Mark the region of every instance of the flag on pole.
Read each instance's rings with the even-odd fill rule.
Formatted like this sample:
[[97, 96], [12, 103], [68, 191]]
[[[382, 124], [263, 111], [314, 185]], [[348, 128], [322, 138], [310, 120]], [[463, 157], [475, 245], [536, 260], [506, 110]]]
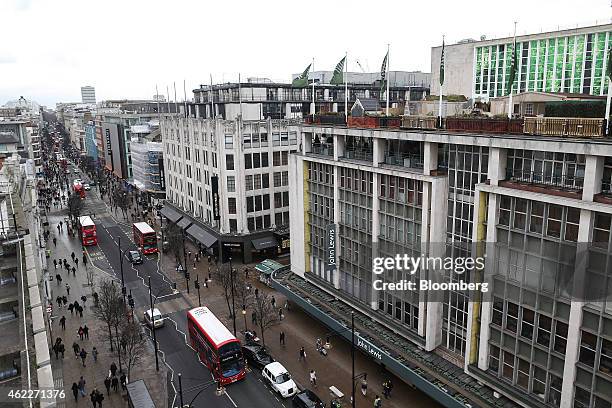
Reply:
[[340, 85], [344, 83], [344, 67], [346, 60], [346, 56], [339, 61], [334, 70], [332, 78], [330, 82], [330, 84], [336, 85]]
[[610, 49], [609, 47], [607, 54], [606, 75], [608, 78], [612, 80], [612, 46]]
[[517, 68], [517, 47], [516, 38], [515, 36], [514, 40], [510, 70], [508, 77], [508, 81], [506, 89], [507, 94], [510, 94], [512, 91], [512, 87], [515, 80]]
[[292, 81], [292, 86], [295, 87], [304, 87], [308, 85], [308, 74], [311, 68], [312, 64], [309, 64], [300, 76], [299, 76]]
[[444, 37], [443, 40], [442, 49], [441, 53], [440, 66], [439, 73], [440, 77], [439, 82], [440, 80], [440, 85], [441, 87], [444, 83], [445, 67], [445, 48]]
[[381, 94], [384, 92], [386, 85], [387, 61], [388, 62], [389, 51], [388, 51], [383, 60], [381, 68], [381, 86], [380, 90]]

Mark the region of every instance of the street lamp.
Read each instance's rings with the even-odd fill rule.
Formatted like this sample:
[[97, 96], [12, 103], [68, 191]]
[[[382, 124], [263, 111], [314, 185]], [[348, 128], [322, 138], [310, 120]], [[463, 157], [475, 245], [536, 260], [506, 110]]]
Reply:
[[198, 297], [198, 301], [199, 307], [201, 307], [201, 303], [200, 290], [199, 276], [197, 275], [196, 274], [196, 279], [194, 285], [195, 283], [195, 288], [197, 289]]
[[232, 267], [232, 258], [230, 255], [229, 259], [230, 267], [230, 283], [231, 287], [232, 305], [233, 330], [234, 336], [236, 335], [236, 320], [235, 307], [234, 286], [234, 270]]
[[244, 320], [245, 333], [248, 329], [247, 326], [246, 313], [247, 315], [246, 308], [246, 307], [243, 303], [242, 308], [242, 313]]
[[157, 342], [156, 337], [155, 323], [155, 319], [153, 311], [152, 287], [151, 284], [151, 277], [149, 274], [148, 281], [149, 290], [150, 306], [150, 310], [153, 324], [151, 325], [152, 327], [153, 336], [155, 353], [156, 371], [159, 371], [158, 350]]
[[124, 304], [125, 304], [126, 289], [124, 281], [123, 262], [123, 255], [121, 249], [121, 238], [119, 235], [118, 240], [118, 246], [120, 262], [120, 266], [122, 285], [122, 293]]

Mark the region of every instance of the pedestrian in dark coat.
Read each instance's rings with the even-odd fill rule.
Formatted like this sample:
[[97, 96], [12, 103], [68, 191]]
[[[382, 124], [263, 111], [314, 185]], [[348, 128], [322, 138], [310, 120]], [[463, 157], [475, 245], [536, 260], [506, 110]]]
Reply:
[[83, 333], [83, 328], [81, 327], [79, 327], [78, 332], [77, 332], [79, 336], [81, 341], [83, 341], [84, 331]]
[[89, 334], [89, 329], [86, 324], [85, 326], [84, 324], [83, 329], [83, 331], [85, 339], [89, 339], [88, 332]]
[[90, 399], [94, 408], [96, 408], [97, 400], [97, 394], [96, 396], [97, 390], [94, 388], [90, 395]]
[[63, 343], [62, 343], [58, 345], [59, 352], [62, 354], [62, 360], [64, 357], [65, 347]]
[[75, 342], [74, 341], [72, 348], [73, 346], [74, 355], [75, 353], [75, 358], [77, 358], [78, 360], [80, 349], [79, 345]]
[[62, 328], [62, 330], [65, 330], [65, 326], [66, 320], [65, 316], [62, 316], [60, 320], [60, 324]]
[[119, 382], [116, 376], [113, 376], [112, 380], [111, 381], [113, 390], [116, 392], [118, 392], [118, 386]]
[[104, 399], [105, 398], [102, 393], [98, 392], [97, 393], [97, 397], [96, 399], [98, 403], [99, 408], [102, 408], [102, 402]]
[[117, 367], [114, 362], [113, 362], [110, 367], [111, 375], [114, 377], [115, 376], [117, 371]]
[[124, 372], [120, 377], [120, 381], [122, 389], [123, 390], [127, 390], [127, 378]]
[[81, 306], [78, 307], [78, 312], [81, 318], [83, 317], [83, 307]]
[[78, 383], [74, 382], [71, 388], [73, 394], [75, 399], [75, 402], [78, 401], [78, 393], [79, 389], [77, 384]]
[[74, 304], [70, 303], [72, 304], [69, 304], [68, 308], [72, 316], [73, 314], [74, 308]]
[[86, 367], [85, 362], [87, 354], [87, 353], [84, 348], [82, 348], [79, 354], [80, 357], [82, 361], [83, 367]]
[[111, 379], [108, 377], [104, 379], [104, 384], [107, 390], [107, 395], [110, 395]]

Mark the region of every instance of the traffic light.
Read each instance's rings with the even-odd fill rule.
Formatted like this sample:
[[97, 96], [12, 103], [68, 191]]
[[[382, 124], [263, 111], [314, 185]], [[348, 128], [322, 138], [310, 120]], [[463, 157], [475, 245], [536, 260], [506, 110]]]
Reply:
[[196, 280], [195, 283], [195, 287], [196, 289], [200, 289], [200, 285], [199, 280]]

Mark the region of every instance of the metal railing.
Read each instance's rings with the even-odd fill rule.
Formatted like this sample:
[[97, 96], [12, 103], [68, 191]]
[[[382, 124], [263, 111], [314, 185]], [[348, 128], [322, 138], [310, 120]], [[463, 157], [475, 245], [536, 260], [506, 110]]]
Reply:
[[334, 148], [333, 144], [313, 144], [310, 153], [328, 156], [334, 156]]
[[524, 126], [523, 133], [527, 134], [551, 136], [574, 137], [585, 137], [589, 138], [598, 137], [603, 137], [605, 130], [605, 119], [593, 118], [572, 118], [550, 117], [526, 117], [524, 120]]
[[355, 160], [366, 161], [372, 162], [373, 160], [373, 152], [372, 150], [364, 149], [346, 149], [343, 158]]
[[507, 169], [506, 176], [508, 180], [523, 183], [559, 188], [576, 191], [581, 191], [583, 187], [584, 179], [585, 178], [573, 175], [560, 175], [548, 174], [519, 169]]
[[423, 169], [424, 165], [423, 161], [423, 157], [417, 154], [405, 153], [390, 153], [386, 152], [384, 159], [384, 164], [406, 167], [408, 168]]

